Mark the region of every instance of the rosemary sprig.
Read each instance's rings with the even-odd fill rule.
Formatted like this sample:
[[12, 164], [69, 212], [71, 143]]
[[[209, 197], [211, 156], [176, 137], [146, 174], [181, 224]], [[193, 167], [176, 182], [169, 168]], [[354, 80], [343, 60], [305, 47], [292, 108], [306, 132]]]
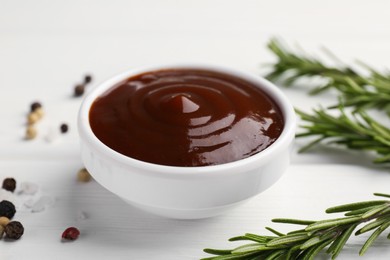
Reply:
[[361, 67], [366, 70], [368, 76], [363, 75], [351, 67], [346, 65], [336, 66], [328, 66], [316, 58], [303, 54], [296, 54], [289, 50], [278, 40], [273, 39], [268, 43], [268, 47], [277, 57], [279, 61], [272, 65], [272, 70], [266, 77], [273, 81], [278, 80], [287, 86], [293, 85], [298, 79], [305, 77], [319, 77], [324, 80], [324, 83], [317, 84], [311, 91], [313, 95], [329, 89], [336, 89], [342, 96], [344, 100], [344, 106], [353, 106], [357, 109], [376, 108], [390, 112], [390, 72], [382, 73], [367, 65], [360, 62]]
[[374, 161], [376, 163], [390, 163], [390, 129], [372, 118], [366, 112], [359, 110], [349, 114], [345, 112], [343, 107], [340, 104], [339, 108], [340, 116], [332, 116], [330, 113], [323, 109], [314, 109], [312, 115], [296, 109], [296, 113], [308, 124], [301, 126], [305, 131], [296, 135], [298, 137], [316, 136], [316, 139], [300, 149], [300, 153], [308, 149], [319, 142], [328, 141], [328, 143], [334, 143], [344, 145], [348, 148], [362, 150], [370, 150], [375, 152], [377, 157]]
[[[363, 65], [369, 74], [365, 77], [349, 66], [343, 65], [338, 67], [327, 66], [318, 59], [301, 54], [294, 53], [282, 45], [280, 41], [273, 39], [269, 42], [268, 47], [277, 57], [278, 61], [272, 65], [272, 71], [266, 76], [271, 80], [279, 80], [287, 86], [292, 85], [299, 79], [307, 77], [319, 77], [326, 81], [321, 85], [316, 85], [311, 92], [315, 94], [332, 88], [337, 90], [340, 94], [339, 103], [329, 108], [336, 108], [340, 111], [340, 116], [334, 116], [324, 109], [314, 109], [311, 114], [306, 113], [297, 109], [296, 111], [307, 124], [302, 127], [306, 130], [302, 133], [298, 133], [297, 137], [315, 136], [317, 138], [312, 142], [300, 149], [300, 151], [304, 151], [321, 142], [335, 143], [343, 145], [350, 149], [371, 150], [375, 152], [378, 157], [373, 161], [376, 163], [386, 163], [390, 162], [390, 129], [368, 115], [365, 111], [369, 108], [374, 108], [386, 111], [388, 116], [390, 116], [390, 73], [382, 73], [366, 65]], [[352, 107], [352, 113], [347, 115], [343, 107]]]
[[[363, 255], [378, 237], [382, 233], [390, 227], [390, 200], [372, 200], [338, 206], [326, 209], [326, 213], [337, 213], [344, 212], [345, 217], [316, 221], [312, 221], [289, 219], [273, 219], [272, 221], [278, 223], [282, 223], [303, 225], [304, 228], [292, 231], [286, 234], [284, 234], [268, 227], [266, 228], [274, 234], [272, 235], [260, 235], [247, 233], [241, 236], [234, 237], [228, 240], [233, 241], [243, 240], [252, 242], [229, 250], [209, 249], [211, 248], [204, 249], [204, 252], [214, 255], [213, 257], [203, 258], [203, 260], [283, 260], [293, 260], [297, 259], [312, 260], [319, 253], [327, 248], [326, 253], [330, 255], [335, 260], [354, 231], [360, 225], [364, 225], [355, 232], [356, 236], [371, 231], [373, 231], [360, 250], [359, 254]], [[375, 193], [374, 195], [387, 198], [390, 198], [389, 194]], [[390, 233], [386, 236], [390, 240]]]

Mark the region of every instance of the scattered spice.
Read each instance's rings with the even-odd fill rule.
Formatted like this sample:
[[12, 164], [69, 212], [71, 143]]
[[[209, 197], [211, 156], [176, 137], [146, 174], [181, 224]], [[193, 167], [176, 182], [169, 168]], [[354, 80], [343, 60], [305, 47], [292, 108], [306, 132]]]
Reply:
[[30, 111], [27, 116], [27, 123], [26, 136], [26, 140], [30, 140], [35, 138], [37, 135], [37, 131], [34, 125], [43, 117], [44, 113], [42, 106], [43, 105], [39, 102], [33, 102], [30, 106]]
[[10, 219], [4, 216], [0, 217], [0, 225], [1, 227], [5, 227], [10, 221]]
[[89, 182], [91, 179], [92, 178], [90, 174], [86, 168], [82, 168], [77, 174], [77, 180], [80, 182]]
[[16, 180], [13, 178], [7, 178], [3, 180], [2, 187], [4, 189], [11, 192], [15, 192], [14, 191], [16, 188]]
[[40, 120], [43, 116], [44, 114], [44, 111], [42, 107], [40, 107], [36, 109], [33, 113], [37, 115]]
[[62, 123], [60, 126], [60, 132], [63, 133], [67, 133], [69, 129], [69, 127], [66, 123]]
[[74, 90], [74, 95], [75, 97], [79, 97], [83, 95], [85, 91], [86, 86], [92, 81], [92, 76], [88, 74], [84, 76], [83, 83], [75, 85]]
[[77, 239], [80, 234], [80, 232], [77, 228], [73, 227], [70, 227], [66, 229], [62, 234], [62, 239], [67, 240], [72, 240], [72, 241]]
[[13, 203], [7, 200], [2, 200], [0, 203], [0, 217], [3, 216], [9, 218], [7, 219], [12, 219], [14, 216], [16, 212], [16, 211], [15, 207]]
[[31, 108], [31, 112], [33, 112], [37, 110], [35, 109], [42, 108], [42, 104], [41, 103], [36, 101], [37, 102], [33, 102], [30, 107]]
[[83, 95], [85, 91], [85, 85], [79, 84], [75, 86], [74, 89], [74, 95], [75, 97], [79, 97]]
[[84, 80], [84, 84], [89, 84], [92, 80], [92, 76], [88, 74], [86, 76], [85, 74]]
[[41, 103], [39, 102], [33, 102], [30, 106], [30, 112], [27, 117], [28, 123], [29, 124], [34, 124], [42, 118], [44, 114], [43, 108]]
[[29, 125], [26, 130], [26, 136], [25, 136], [27, 140], [31, 140], [35, 138], [37, 136], [37, 132], [36, 128], [32, 125]]
[[40, 119], [39, 115], [35, 112], [30, 112], [32, 113], [29, 113], [27, 117], [27, 121], [29, 125], [32, 125], [39, 121]]
[[12, 240], [17, 240], [24, 234], [24, 228], [20, 221], [10, 220], [15, 216], [16, 208], [20, 209], [23, 211], [27, 210], [29, 212], [39, 212], [54, 204], [54, 198], [47, 195], [42, 195], [37, 184], [29, 182], [18, 182], [13, 178], [8, 177], [3, 180], [3, 186], [11, 185], [16, 187], [17, 184], [17, 189], [13, 188], [13, 192], [10, 191], [3, 188], [0, 189], [0, 197], [2, 200], [0, 203], [0, 240], [5, 234], [5, 238]]
[[24, 228], [22, 224], [18, 221], [11, 221], [5, 226], [4, 231], [6, 235], [7, 238], [16, 240], [20, 238], [23, 234], [24, 232]]

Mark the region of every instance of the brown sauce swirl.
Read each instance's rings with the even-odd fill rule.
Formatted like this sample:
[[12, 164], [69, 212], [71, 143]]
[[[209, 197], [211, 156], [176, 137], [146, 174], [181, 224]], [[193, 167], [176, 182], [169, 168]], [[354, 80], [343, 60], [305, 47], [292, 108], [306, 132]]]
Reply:
[[95, 100], [90, 110], [89, 115], [90, 124], [93, 132], [105, 145], [122, 154], [143, 161], [162, 165], [177, 166], [201, 166], [221, 164], [234, 161], [251, 156], [263, 150], [274, 142], [280, 135], [284, 125], [282, 113], [273, 100], [260, 90], [256, 85], [240, 78], [227, 74], [212, 71], [188, 69], [169, 69], [149, 72], [128, 78], [114, 86]]

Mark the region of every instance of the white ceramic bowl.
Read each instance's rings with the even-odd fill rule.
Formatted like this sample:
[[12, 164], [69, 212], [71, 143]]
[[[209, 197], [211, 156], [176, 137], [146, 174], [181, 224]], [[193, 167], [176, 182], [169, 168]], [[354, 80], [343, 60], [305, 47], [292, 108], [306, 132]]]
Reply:
[[[130, 70], [114, 77], [102, 83], [90, 91], [82, 103], [78, 118], [78, 128], [81, 141], [81, 154], [85, 166], [97, 182], [132, 205], [152, 213], [171, 218], [192, 219], [209, 217], [217, 215], [246, 201], [268, 188], [278, 180], [289, 164], [290, 149], [295, 133], [295, 114], [292, 106], [289, 101], [279, 89], [268, 81], [260, 77], [228, 68], [219, 66], [192, 64], [167, 64]], [[129, 77], [145, 72], [169, 68], [182, 68], [205, 69], [230, 74], [247, 80], [261, 86], [262, 90], [273, 98], [282, 111], [285, 125], [280, 137], [270, 146], [264, 150], [250, 157], [229, 163], [212, 166], [192, 167], [180, 167], [159, 165], [145, 162], [128, 157], [113, 150], [100, 141], [92, 132], [89, 122], [89, 114], [90, 108], [95, 99], [115, 84]]]

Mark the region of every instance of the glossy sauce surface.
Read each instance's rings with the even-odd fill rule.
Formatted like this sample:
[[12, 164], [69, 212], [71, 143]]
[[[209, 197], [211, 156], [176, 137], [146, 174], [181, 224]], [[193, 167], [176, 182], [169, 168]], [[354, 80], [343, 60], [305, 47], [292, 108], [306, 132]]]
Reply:
[[234, 161], [251, 156], [263, 150], [274, 142], [280, 135], [284, 126], [282, 113], [273, 100], [264, 93], [254, 84], [234, 76], [214, 71], [186, 69], [169, 69], [149, 72], [131, 77], [117, 84], [95, 100], [90, 110], [89, 117], [91, 128], [95, 135], [106, 145], [116, 151], [127, 156], [143, 161], [162, 165], [177, 166], [201, 166], [221, 164]]

